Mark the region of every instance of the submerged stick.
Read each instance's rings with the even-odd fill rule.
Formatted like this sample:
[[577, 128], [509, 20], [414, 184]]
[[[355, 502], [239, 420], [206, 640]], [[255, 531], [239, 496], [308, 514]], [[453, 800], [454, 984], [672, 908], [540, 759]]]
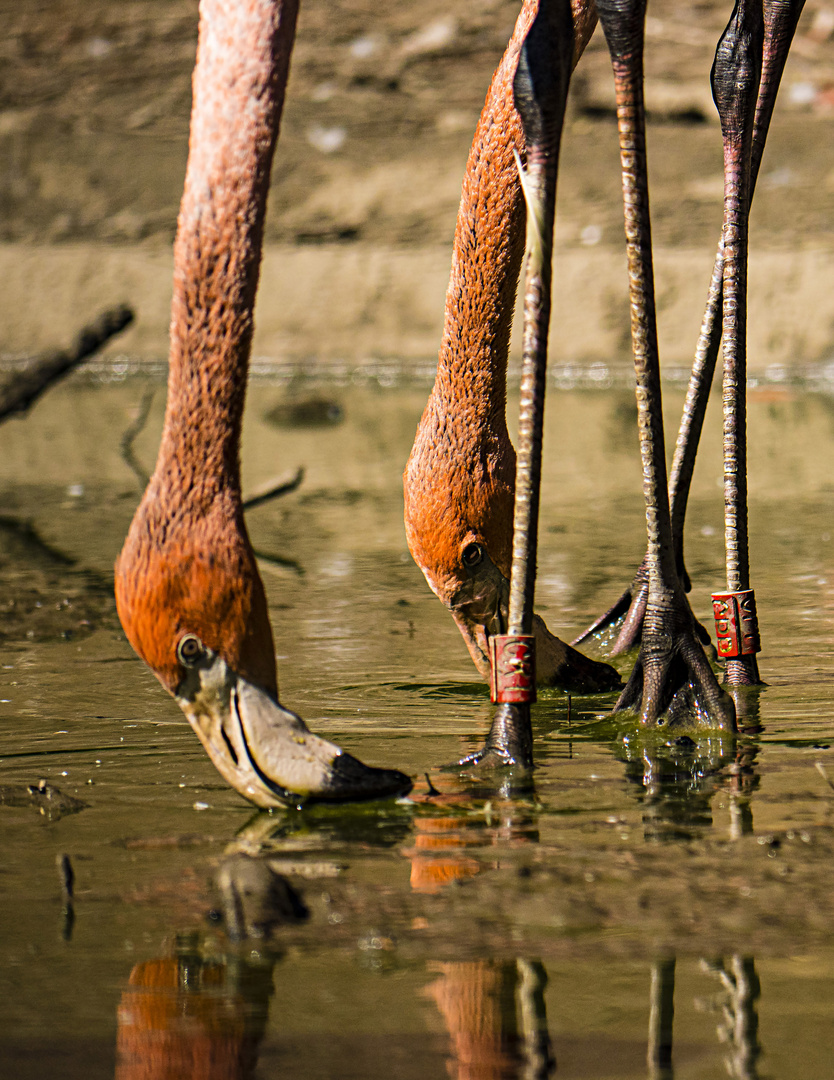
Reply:
[[13, 373], [0, 390], [0, 423], [12, 414], [26, 412], [41, 394], [102, 348], [108, 341], [132, 323], [134, 316], [132, 309], [125, 304], [100, 313], [97, 319], [82, 329], [69, 349], [53, 351], [31, 361], [22, 371]]
[[60, 852], [56, 857], [56, 866], [61, 886], [62, 896], [62, 937], [66, 942], [71, 939], [75, 919], [74, 902], [74, 885], [75, 875], [69, 855]]
[[[120, 451], [122, 458], [134, 473], [143, 488], [149, 483], [149, 476], [134, 453], [134, 442], [146, 425], [155, 393], [155, 388], [151, 386], [145, 390], [135, 418], [124, 432], [120, 441]], [[299, 467], [293, 476], [263, 489], [243, 501], [243, 510], [247, 511], [294, 491], [300, 486], [306, 473], [303, 467]]]
[[120, 441], [120, 452], [123, 459], [134, 473], [143, 488], [148, 485], [149, 475], [144, 469], [134, 453], [133, 446], [135, 440], [144, 428], [149, 416], [156, 388], [150, 386], [144, 392], [135, 418], [124, 432]]
[[269, 487], [251, 496], [243, 501], [243, 510], [247, 511], [294, 491], [300, 486], [304, 478], [305, 472], [304, 467], [299, 467], [291, 478]]

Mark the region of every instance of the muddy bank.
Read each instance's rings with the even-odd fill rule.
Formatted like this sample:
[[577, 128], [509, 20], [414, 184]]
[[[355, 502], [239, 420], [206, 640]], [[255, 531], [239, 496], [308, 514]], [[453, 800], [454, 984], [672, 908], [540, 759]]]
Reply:
[[[255, 352], [279, 362], [387, 358], [430, 364], [436, 356], [462, 170], [480, 106], [517, 14], [517, 0], [479, 0], [452, 14], [441, 0], [379, 9], [360, 0], [308, 0], [302, 7], [281, 139], [273, 176]], [[0, 102], [0, 265], [5, 285], [0, 301], [0, 354], [24, 353], [57, 344], [107, 302], [127, 300], [138, 309], [138, 324], [113, 350], [144, 358], [165, 357], [171, 275], [170, 254], [185, 164], [197, 16], [196, 0], [45, 2], [22, 6], [0, 0], [3, 33]], [[752, 224], [751, 367], [818, 363], [834, 352], [834, 135], [832, 4], [812, 0], [806, 6], [764, 159]], [[726, 5], [712, 0], [695, 8], [669, 0], [654, 0], [647, 28], [647, 91], [654, 233], [663, 353], [670, 365], [689, 364], [721, 220], [721, 139], [707, 84], [712, 52], [727, 15]], [[601, 35], [597, 32], [576, 72], [562, 158], [558, 224], [560, 300], [553, 320], [564, 362], [628, 363], [620, 188], [609, 62]]]
[[[428, 370], [435, 360], [441, 331], [450, 254], [447, 249], [359, 245], [271, 246], [265, 253], [256, 318], [254, 357], [277, 363], [361, 366], [375, 360], [389, 360]], [[170, 251], [90, 243], [32, 247], [17, 244], [0, 246], [2, 350], [6, 357], [49, 348], [71, 337], [83, 319], [107, 305], [128, 298], [137, 310], [136, 324], [104, 350], [107, 357], [125, 356], [150, 361], [166, 357], [172, 266]], [[782, 366], [803, 370], [834, 358], [834, 249], [810, 246], [758, 252], [750, 266], [749, 369], [760, 374]], [[574, 248], [564, 245], [558, 256], [551, 353], [552, 364], [603, 364], [627, 371], [631, 363], [624, 255], [608, 247]], [[656, 251], [660, 345], [667, 368], [690, 367], [714, 253], [705, 248], [662, 248]], [[513, 354], [520, 357], [520, 333], [514, 334]]]

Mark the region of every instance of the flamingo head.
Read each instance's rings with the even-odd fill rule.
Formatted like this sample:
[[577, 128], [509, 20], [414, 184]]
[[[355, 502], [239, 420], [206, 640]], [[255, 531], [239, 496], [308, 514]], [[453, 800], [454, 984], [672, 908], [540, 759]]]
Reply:
[[180, 505], [173, 514], [153, 480], [135, 517], [115, 570], [117, 610], [130, 643], [181, 707], [219, 772], [236, 790], [260, 807], [299, 804], [308, 800], [341, 801], [385, 797], [409, 790], [410, 778], [395, 770], [370, 768], [328, 741], [313, 734], [299, 717], [279, 704], [273, 642], [264, 590], [243, 521], [239, 498], [219, 494], [199, 513], [187, 513]]
[[[203, 512], [189, 512], [181, 506], [173, 510], [164, 490], [152, 482], [136, 514], [114, 572], [118, 615], [131, 645], [182, 708], [219, 771], [236, 788], [251, 797], [243, 730], [234, 715], [239, 681], [257, 689], [266, 699], [277, 702], [277, 681], [273, 642], [265, 594], [237, 503], [219, 494]], [[262, 805], [276, 805], [272, 797], [256, 800]]]
[[453, 615], [476, 665], [483, 676], [489, 678], [488, 637], [505, 631], [509, 596], [514, 490], [511, 470], [445, 469], [433, 462], [424, 470], [418, 455], [413, 454], [405, 473], [405, 512], [406, 534], [411, 554], [422, 570], [431, 588]]
[[218, 655], [239, 674], [273, 695], [278, 693], [272, 636], [263, 587], [246, 533], [225, 511], [219, 498], [208, 513], [189, 520], [184, 514], [181, 522], [159, 520], [157, 499], [146, 496], [136, 515], [116, 567], [116, 599], [120, 618], [131, 645], [174, 697], [186, 677], [191, 647], [186, 643], [195, 638]]

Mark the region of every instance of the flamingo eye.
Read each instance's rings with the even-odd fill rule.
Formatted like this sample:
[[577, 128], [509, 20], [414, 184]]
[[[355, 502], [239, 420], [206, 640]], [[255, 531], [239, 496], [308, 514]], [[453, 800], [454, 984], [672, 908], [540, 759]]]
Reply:
[[461, 556], [464, 566], [468, 569], [472, 569], [476, 567], [483, 561], [485, 553], [483, 547], [478, 543], [470, 543], [462, 551]]
[[185, 667], [192, 667], [196, 665], [204, 654], [205, 649], [200, 639], [195, 634], [186, 634], [178, 641], [176, 652], [178, 661]]

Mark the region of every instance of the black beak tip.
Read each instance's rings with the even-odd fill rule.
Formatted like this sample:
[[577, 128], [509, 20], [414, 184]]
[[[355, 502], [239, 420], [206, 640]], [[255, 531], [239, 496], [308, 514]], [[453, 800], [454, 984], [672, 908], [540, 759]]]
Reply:
[[334, 801], [348, 801], [371, 800], [405, 796], [413, 789], [413, 781], [407, 775], [397, 770], [375, 768], [366, 765], [348, 753], [342, 753], [331, 762], [331, 774], [327, 790], [318, 797]]

